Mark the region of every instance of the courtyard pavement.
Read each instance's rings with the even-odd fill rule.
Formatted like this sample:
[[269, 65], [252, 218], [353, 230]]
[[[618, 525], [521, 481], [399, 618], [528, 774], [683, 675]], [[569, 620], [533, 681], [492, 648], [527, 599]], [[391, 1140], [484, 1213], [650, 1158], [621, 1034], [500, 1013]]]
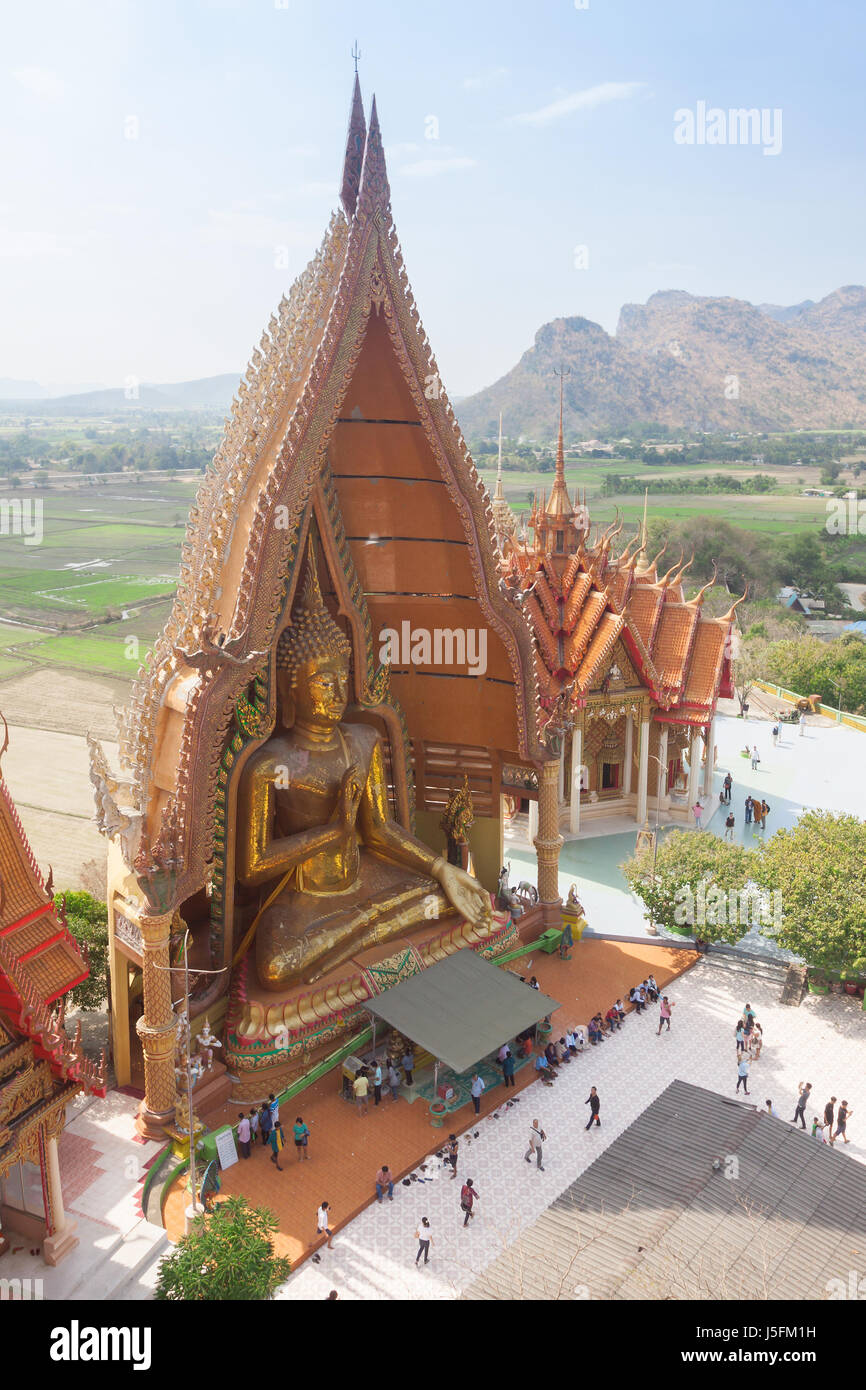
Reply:
[[[735, 816], [734, 840], [751, 848], [780, 828], [791, 828], [806, 809], [832, 810], [866, 817], [866, 733], [818, 717], [808, 720], [802, 737], [796, 725], [782, 725], [778, 746], [773, 746], [771, 719], [717, 716], [714, 738], [718, 752], [712, 795], [704, 800], [703, 828], [723, 837], [727, 812], [718, 802], [725, 774], [730, 771], [733, 781], [731, 807]], [[591, 931], [609, 936], [642, 937], [647, 936], [643, 905], [631, 894], [618, 867], [634, 850], [638, 825], [621, 815], [587, 825], [577, 839], [566, 838], [560, 854], [559, 889], [564, 900], [574, 881]], [[511, 884], [523, 878], [535, 881], [535, 851], [526, 843], [525, 816], [506, 839], [505, 857], [512, 862]], [[770, 807], [765, 833], [744, 824], [744, 805], [746, 794], [764, 798]], [[752, 772], [750, 760], [740, 756], [747, 743], [758, 748], [760, 760], [757, 770]], [[673, 827], [694, 831], [693, 819]], [[772, 710], [783, 703], [764, 696]]]
[[[741, 978], [703, 961], [670, 987], [675, 1005], [671, 1032], [656, 1036], [658, 1010], [629, 1017], [620, 1035], [574, 1060], [551, 1089], [536, 1082], [519, 1094], [519, 1103], [482, 1119], [479, 1138], [460, 1148], [459, 1181], [451, 1182], [434, 1155], [427, 1164], [434, 1181], [396, 1187], [394, 1202], [370, 1206], [335, 1236], [333, 1250], [322, 1249], [318, 1263], [306, 1262], [277, 1294], [287, 1300], [325, 1299], [332, 1288], [345, 1300], [453, 1300], [516, 1239], [675, 1078], [685, 1080], [734, 1098], [736, 1079], [735, 1024], [745, 1003]], [[748, 984], [749, 999], [764, 1029], [765, 1043], [760, 1060], [753, 1064], [749, 1099], [739, 1103], [760, 1106], [770, 1097], [784, 1120], [793, 1117], [798, 1081], [812, 1081], [816, 1103], [806, 1115], [820, 1114], [831, 1094], [848, 1100], [854, 1113], [849, 1146], [839, 1146], [850, 1162], [866, 1162], [866, 1017], [855, 1000], [834, 996], [808, 996], [798, 1009], [778, 1004], [779, 986], [755, 981]], [[537, 1117], [547, 1134], [543, 1173], [523, 1161], [530, 1124]], [[416, 1269], [414, 1231], [425, 1214], [431, 1222], [431, 1263]], [[467, 1230], [460, 1209], [460, 1186], [471, 1175], [478, 1192], [477, 1215]], [[600, 1093], [602, 1129], [585, 1132], [589, 1112], [584, 1102], [593, 1083]], [[711, 1136], [707, 1137], [708, 1159], [714, 1156]]]

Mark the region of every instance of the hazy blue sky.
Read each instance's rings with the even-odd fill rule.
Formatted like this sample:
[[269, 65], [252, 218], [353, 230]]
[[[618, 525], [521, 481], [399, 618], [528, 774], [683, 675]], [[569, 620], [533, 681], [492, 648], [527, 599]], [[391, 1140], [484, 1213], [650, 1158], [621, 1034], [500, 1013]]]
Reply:
[[[0, 98], [3, 179], [0, 188], [0, 375], [50, 382], [168, 381], [241, 370], [281, 294], [314, 252], [337, 196], [352, 76], [351, 45], [359, 39], [364, 100], [376, 93], [389, 160], [396, 223], [420, 310], [451, 394], [483, 387], [513, 365], [544, 321], [582, 314], [614, 330], [620, 305], [668, 287], [790, 304], [866, 278], [863, 60], [866, 4], [836, 0], [593, 0], [582, 10], [571, 0], [403, 0], [84, 0], [17, 5], [5, 0]], [[674, 112], [709, 106], [781, 109], [782, 152], [767, 156], [759, 145], [676, 144]], [[589, 267], [575, 269], [576, 246], [588, 247]]]

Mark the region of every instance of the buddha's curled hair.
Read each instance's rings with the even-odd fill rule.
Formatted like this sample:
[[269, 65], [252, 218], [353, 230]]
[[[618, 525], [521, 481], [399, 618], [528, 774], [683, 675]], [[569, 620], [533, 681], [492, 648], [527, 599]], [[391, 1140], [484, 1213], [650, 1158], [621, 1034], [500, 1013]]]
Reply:
[[319, 584], [314, 551], [311, 543], [307, 556], [305, 572], [301, 593], [295, 600], [290, 624], [279, 637], [276, 656], [277, 668], [288, 673], [293, 680], [300, 666], [309, 660], [340, 657], [348, 660], [351, 655], [351, 644], [331, 616], [323, 600]]

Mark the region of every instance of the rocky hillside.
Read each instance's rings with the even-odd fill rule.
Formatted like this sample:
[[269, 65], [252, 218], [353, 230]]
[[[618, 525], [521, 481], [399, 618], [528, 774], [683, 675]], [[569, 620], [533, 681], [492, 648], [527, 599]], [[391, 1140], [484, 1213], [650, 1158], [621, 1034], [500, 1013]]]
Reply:
[[468, 436], [494, 435], [500, 409], [509, 435], [522, 434], [538, 440], [549, 439], [555, 427], [559, 385], [553, 369], [562, 365], [572, 368], [565, 387], [566, 433], [572, 439], [627, 429], [640, 422], [679, 428], [740, 431], [785, 428], [837, 428], [866, 426], [866, 287], [848, 285], [816, 303], [807, 300], [795, 306], [755, 305], [731, 298], [697, 297], [681, 291], [658, 292], [644, 305], [624, 305], [614, 337], [586, 318], [560, 318], [541, 327], [532, 346], [503, 379], [459, 404], [458, 414]]

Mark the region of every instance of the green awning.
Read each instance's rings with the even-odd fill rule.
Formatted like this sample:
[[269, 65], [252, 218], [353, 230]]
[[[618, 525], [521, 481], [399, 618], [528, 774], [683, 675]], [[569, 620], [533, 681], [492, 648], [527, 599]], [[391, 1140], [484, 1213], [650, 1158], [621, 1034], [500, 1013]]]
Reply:
[[365, 1008], [459, 1074], [468, 1071], [506, 1042], [558, 1009], [558, 1002], [521, 982], [515, 975], [478, 956], [466, 947], [367, 1002]]

